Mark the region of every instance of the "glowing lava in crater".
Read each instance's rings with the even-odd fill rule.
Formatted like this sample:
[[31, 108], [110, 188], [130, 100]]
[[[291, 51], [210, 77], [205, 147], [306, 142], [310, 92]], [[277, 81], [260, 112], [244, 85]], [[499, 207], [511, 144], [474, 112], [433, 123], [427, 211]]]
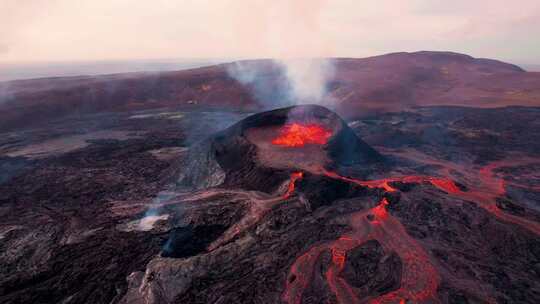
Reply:
[[313, 144], [322, 145], [326, 144], [328, 140], [332, 135], [332, 131], [325, 128], [317, 124], [308, 124], [292, 123], [284, 125], [280, 131], [280, 135], [272, 141], [272, 144], [287, 147], [301, 147], [307, 144]]

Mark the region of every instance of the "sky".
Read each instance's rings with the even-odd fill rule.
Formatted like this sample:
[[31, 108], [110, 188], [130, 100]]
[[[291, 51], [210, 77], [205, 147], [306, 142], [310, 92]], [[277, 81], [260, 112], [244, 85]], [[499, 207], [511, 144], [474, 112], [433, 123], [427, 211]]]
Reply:
[[399, 51], [437, 50], [454, 51], [478, 57], [494, 58], [519, 63], [540, 64], [540, 0], [452, 0], [378, 0], [374, 1], [350, 0], [160, 0], [146, 1], [124, 0], [0, 0], [0, 63], [152, 59], [173, 58], [269, 58], [328, 57], [364, 57]]

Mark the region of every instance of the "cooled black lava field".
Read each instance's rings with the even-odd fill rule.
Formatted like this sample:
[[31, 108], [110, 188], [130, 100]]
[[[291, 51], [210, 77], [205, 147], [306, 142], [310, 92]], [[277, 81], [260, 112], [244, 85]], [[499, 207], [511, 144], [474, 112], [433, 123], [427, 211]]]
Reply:
[[345, 121], [332, 111], [320, 106], [305, 105], [255, 113], [169, 107], [142, 111], [121, 111], [69, 116], [31, 127], [1, 132], [0, 138], [0, 303], [382, 303], [540, 303], [540, 108], [516, 107], [485, 109], [459, 107], [418, 107]]

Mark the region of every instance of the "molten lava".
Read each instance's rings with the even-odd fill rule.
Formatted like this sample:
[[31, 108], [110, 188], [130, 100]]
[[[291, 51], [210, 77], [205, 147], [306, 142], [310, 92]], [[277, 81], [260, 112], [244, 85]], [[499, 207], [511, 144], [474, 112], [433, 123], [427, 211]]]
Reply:
[[[356, 212], [350, 216], [350, 225], [351, 231], [335, 240], [313, 246], [300, 256], [291, 266], [282, 299], [289, 304], [302, 304], [305, 291], [319, 278], [323, 278], [339, 304], [356, 303], [384, 304], [396, 303], [431, 303], [438, 302], [438, 290], [441, 278], [429, 254], [407, 231], [400, 221], [387, 211], [388, 201], [384, 197], [378, 205], [370, 209]], [[506, 195], [505, 180], [496, 176], [495, 170], [504, 166], [519, 165], [508, 160], [488, 164], [475, 174], [465, 174], [467, 180], [476, 180], [478, 184], [465, 188], [461, 187], [450, 178], [452, 170], [461, 171], [444, 163], [437, 162], [446, 177], [439, 177], [420, 175], [412, 175], [392, 177], [375, 180], [359, 180], [323, 169], [322, 174], [328, 177], [370, 188], [378, 188], [388, 193], [400, 191], [393, 183], [429, 184], [451, 196], [474, 202], [501, 220], [518, 225], [540, 235], [540, 224], [525, 218], [503, 212], [496, 204], [496, 198]], [[377, 240], [387, 252], [395, 252], [403, 264], [400, 286], [396, 289], [383, 294], [375, 295], [366, 294], [364, 290], [354, 287], [341, 275], [347, 263], [348, 253], [370, 240]], [[321, 277], [315, 278], [321, 270], [317, 265], [318, 261], [325, 261], [324, 255], [329, 253], [331, 258], [327, 260]], [[298, 179], [292, 174], [286, 197], [294, 191], [294, 182]], [[485, 303], [496, 303], [493, 299], [486, 296]], [[519, 164], [531, 162], [530, 160], [522, 160]]]
[[293, 123], [284, 125], [280, 131], [280, 135], [272, 141], [272, 144], [287, 147], [301, 147], [307, 144], [313, 144], [322, 145], [326, 144], [328, 140], [332, 135], [332, 131], [328, 130], [321, 126], [317, 124], [308, 124]]
[[[317, 261], [325, 251], [330, 251], [331, 259], [324, 276], [330, 289], [335, 295], [338, 303], [342, 304], [366, 302], [371, 304], [398, 303], [403, 303], [410, 299], [413, 303], [432, 303], [437, 301], [437, 290], [441, 279], [427, 252], [411, 237], [407, 234], [406, 230], [399, 221], [387, 212], [386, 206], [390, 203], [384, 198], [377, 206], [371, 209], [357, 212], [351, 216], [351, 232], [331, 242], [314, 246], [296, 260], [291, 267], [289, 278], [294, 277], [294, 280], [288, 280], [282, 297], [285, 302], [292, 304], [298, 304], [302, 302], [303, 293], [310, 284], [316, 272], [315, 267]], [[401, 283], [399, 288], [382, 295], [374, 296], [363, 294], [357, 289], [351, 286], [341, 275], [347, 260], [347, 253], [351, 250], [372, 239], [376, 240], [384, 247], [387, 252], [394, 252], [398, 254], [404, 266]], [[373, 215], [372, 220], [368, 219], [367, 214]]]
[[295, 189], [295, 184], [297, 180], [302, 179], [303, 175], [303, 173], [301, 172], [295, 172], [291, 174], [291, 176], [287, 191], [286, 192], [283, 196], [284, 199], [286, 199], [290, 197], [294, 191]]

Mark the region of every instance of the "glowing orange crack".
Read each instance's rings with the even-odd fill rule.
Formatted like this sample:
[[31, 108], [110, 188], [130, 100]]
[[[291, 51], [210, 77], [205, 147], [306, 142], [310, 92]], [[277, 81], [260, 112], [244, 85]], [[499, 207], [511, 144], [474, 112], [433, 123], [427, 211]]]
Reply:
[[290, 180], [288, 186], [288, 188], [286, 192], [283, 196], [284, 199], [286, 199], [290, 197], [293, 193], [295, 189], [295, 185], [296, 181], [303, 178], [303, 172], [295, 172], [291, 174]]

